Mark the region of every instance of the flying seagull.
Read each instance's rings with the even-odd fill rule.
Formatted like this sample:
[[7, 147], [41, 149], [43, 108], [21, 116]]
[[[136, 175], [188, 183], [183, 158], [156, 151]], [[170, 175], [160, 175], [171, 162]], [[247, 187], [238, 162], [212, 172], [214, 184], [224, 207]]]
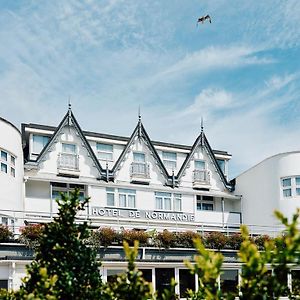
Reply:
[[209, 20], [209, 23], [211, 23], [211, 17], [209, 15], [203, 16], [199, 18], [198, 17], [197, 26], [199, 22], [200, 23], [201, 21], [202, 25], [206, 20]]

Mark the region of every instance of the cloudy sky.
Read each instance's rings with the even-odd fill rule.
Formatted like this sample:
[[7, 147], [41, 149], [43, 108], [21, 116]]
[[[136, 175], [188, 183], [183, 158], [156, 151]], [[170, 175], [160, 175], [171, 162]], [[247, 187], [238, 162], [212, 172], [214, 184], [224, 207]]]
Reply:
[[[200, 120], [203, 115], [206, 134], [213, 148], [227, 151], [233, 154], [230, 169], [231, 177], [235, 176], [261, 160], [275, 153], [300, 149], [300, 0], [294, 0], [188, 0], [114, 0], [22, 1], [0, 0], [0, 115], [19, 126], [21, 122], [27, 122], [56, 125], [66, 112], [69, 95], [73, 110], [83, 129], [88, 130], [129, 136], [136, 124], [139, 104], [141, 106], [143, 122], [152, 139], [191, 145], [200, 132]], [[213, 22], [196, 25], [197, 17], [210, 13]]]

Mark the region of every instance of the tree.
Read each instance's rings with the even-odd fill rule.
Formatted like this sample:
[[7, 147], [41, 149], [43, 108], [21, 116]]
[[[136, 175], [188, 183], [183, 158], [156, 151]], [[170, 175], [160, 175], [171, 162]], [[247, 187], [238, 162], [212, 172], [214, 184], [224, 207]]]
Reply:
[[[96, 261], [96, 253], [94, 249], [86, 245], [85, 241], [89, 236], [89, 232], [87, 223], [78, 224], [75, 222], [77, 213], [84, 208], [89, 199], [79, 200], [79, 191], [76, 190], [68, 196], [65, 194], [61, 194], [61, 199], [57, 200], [59, 207], [58, 216], [54, 218], [54, 221], [46, 225], [35, 254], [35, 259], [27, 269], [28, 274], [17, 295], [20, 299], [24, 299], [26, 295], [34, 294], [38, 288], [45, 285], [45, 282], [51, 285], [51, 292], [49, 296], [55, 297], [49, 299], [78, 300], [100, 299], [102, 283], [99, 271], [100, 264]], [[49, 298], [35, 298], [38, 299], [47, 299]]]

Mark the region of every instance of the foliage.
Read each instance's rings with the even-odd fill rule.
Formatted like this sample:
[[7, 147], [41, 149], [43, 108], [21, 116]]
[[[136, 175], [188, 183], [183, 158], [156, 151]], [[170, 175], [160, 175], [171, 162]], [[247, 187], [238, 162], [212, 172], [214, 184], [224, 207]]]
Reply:
[[190, 269], [192, 274], [198, 274], [198, 291], [188, 291], [188, 295], [189, 299], [194, 300], [215, 300], [222, 299], [222, 294], [218, 287], [218, 279], [220, 275], [221, 271], [221, 267], [223, 262], [223, 255], [212, 251], [206, 250], [203, 244], [200, 239], [195, 239], [195, 246], [199, 254], [200, 255], [194, 256], [195, 262], [194, 266], [188, 261], [185, 262], [186, 266]]
[[107, 247], [111, 245], [112, 245], [113, 242], [116, 241], [117, 234], [115, 230], [109, 227], [102, 227], [97, 230], [93, 231], [90, 239], [91, 243], [97, 247], [102, 246]]
[[145, 231], [131, 230], [124, 230], [121, 234], [121, 236], [122, 240], [127, 242], [130, 246], [133, 246], [135, 241], [138, 241], [142, 246], [146, 246], [147, 245], [147, 241], [149, 237], [149, 236]]
[[[45, 225], [44, 232], [40, 240], [40, 243], [36, 250], [36, 255], [35, 259], [27, 269], [28, 274], [20, 290], [20, 294], [25, 295], [29, 295], [38, 293], [38, 287], [43, 285], [44, 282], [53, 282], [54, 286], [54, 290], [53, 294], [59, 299], [67, 300], [88, 299], [94, 300], [100, 297], [101, 280], [99, 272], [99, 263], [96, 262], [96, 254], [92, 248], [86, 246], [84, 240], [88, 238], [89, 234], [87, 223], [77, 224], [75, 222], [77, 212], [83, 209], [88, 200], [79, 201], [79, 191], [75, 189], [75, 192], [71, 192], [69, 196], [61, 193], [61, 199], [57, 201], [59, 205], [59, 210], [58, 217], [54, 218], [53, 222]], [[41, 274], [42, 270], [47, 270], [46, 274], [43, 278]]]
[[174, 233], [169, 231], [165, 229], [161, 232], [158, 233], [156, 239], [156, 244], [160, 247], [168, 248], [173, 247], [174, 247], [176, 239]]
[[228, 241], [228, 237], [224, 234], [221, 232], [211, 232], [207, 234], [206, 234], [204, 238], [205, 246], [210, 249], [217, 249], [219, 250], [224, 249], [224, 248]]
[[227, 248], [235, 250], [241, 249], [240, 248], [243, 241], [243, 236], [239, 233], [235, 233], [231, 235], [227, 238]]
[[201, 238], [201, 237], [198, 233], [191, 231], [188, 231], [184, 232], [179, 232], [175, 233], [175, 239], [176, 247], [191, 248], [195, 247], [194, 246], [194, 240], [197, 238]]
[[7, 226], [1, 225], [0, 226], [0, 242], [6, 242], [10, 241], [13, 237], [13, 233], [11, 231]]
[[271, 241], [271, 237], [267, 235], [259, 235], [255, 237], [254, 238], [254, 242], [257, 246], [259, 250], [264, 250], [265, 248], [265, 244], [266, 242], [270, 242]]

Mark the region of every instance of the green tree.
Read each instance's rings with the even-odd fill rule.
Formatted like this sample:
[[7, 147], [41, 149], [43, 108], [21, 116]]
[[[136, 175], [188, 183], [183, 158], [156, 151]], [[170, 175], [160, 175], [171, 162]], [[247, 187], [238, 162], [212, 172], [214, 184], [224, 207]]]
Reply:
[[[28, 274], [24, 281], [18, 294], [24, 299], [30, 299], [25, 297], [35, 292], [38, 287], [50, 282], [52, 285], [52, 291], [53, 299], [74, 300], [90, 300], [100, 299], [102, 285], [99, 270], [100, 265], [96, 259], [96, 253], [94, 249], [86, 245], [85, 241], [89, 236], [88, 223], [76, 224], [76, 214], [84, 208], [89, 199], [79, 200], [79, 191], [77, 190], [68, 195], [61, 193], [61, 199], [57, 200], [59, 207], [58, 216], [54, 218], [54, 221], [46, 225], [35, 253], [35, 259], [27, 269]], [[33, 299], [49, 299], [37, 297]]]

